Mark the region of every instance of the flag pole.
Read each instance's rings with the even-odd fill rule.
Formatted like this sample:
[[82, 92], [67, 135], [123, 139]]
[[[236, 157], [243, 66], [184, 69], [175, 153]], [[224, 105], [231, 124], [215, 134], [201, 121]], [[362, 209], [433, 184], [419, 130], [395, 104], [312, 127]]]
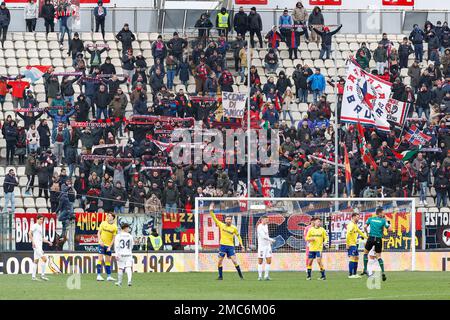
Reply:
[[[339, 195], [338, 188], [339, 190], [338, 169], [339, 141], [338, 115], [338, 94], [337, 90], [338, 80], [338, 73], [336, 61], [336, 51], [334, 37], [332, 37], [332, 50], [333, 64], [335, 72], [334, 93], [335, 98], [334, 123], [335, 132], [334, 133], [335, 137], [334, 141], [335, 149], [334, 170], [335, 174], [335, 198], [339, 199]], [[335, 211], [337, 212], [339, 209], [339, 204], [338, 199], [335, 202]]]

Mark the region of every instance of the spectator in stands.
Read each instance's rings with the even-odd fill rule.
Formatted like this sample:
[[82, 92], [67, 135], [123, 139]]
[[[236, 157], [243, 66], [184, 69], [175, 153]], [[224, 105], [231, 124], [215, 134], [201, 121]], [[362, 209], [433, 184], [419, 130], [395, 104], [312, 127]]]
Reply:
[[216, 27], [218, 30], [219, 35], [224, 35], [228, 40], [228, 33], [231, 29], [230, 16], [225, 7], [222, 7], [219, 13], [217, 14], [216, 19]]
[[116, 35], [116, 39], [121, 42], [122, 46], [122, 55], [125, 55], [129, 49], [132, 49], [132, 42], [136, 40], [136, 38], [134, 34], [129, 30], [129, 26], [128, 23], [125, 23], [121, 31]]
[[317, 98], [322, 95], [325, 89], [326, 84], [325, 81], [325, 77], [320, 72], [320, 68], [315, 68], [315, 73], [308, 77], [307, 81], [310, 85], [311, 90], [313, 94], [313, 101], [315, 105], [317, 102]]
[[316, 6], [313, 10], [311, 14], [309, 15], [308, 22], [309, 29], [311, 30], [311, 40], [317, 42], [317, 45], [319, 45], [320, 39], [317, 34], [313, 29], [314, 28], [321, 31], [324, 25], [324, 18], [321, 11], [320, 7]]
[[307, 25], [308, 14], [301, 1], [300, 1], [298, 2], [297, 2], [296, 6], [293, 10], [292, 15], [294, 25], [296, 25], [296, 28], [302, 28], [303, 32], [302, 34], [304, 34], [306, 39], [307, 44], [309, 41], [309, 37]]
[[303, 32], [305, 31], [297, 31], [300, 29], [298, 28], [293, 27], [289, 32], [286, 39], [286, 43], [288, 47], [289, 55], [289, 59], [293, 60], [298, 58], [298, 48], [300, 44], [300, 36], [305, 33]]
[[39, 133], [36, 128], [36, 125], [33, 123], [27, 131], [27, 139], [28, 153], [35, 151], [36, 153], [39, 148], [39, 139], [40, 141]]
[[374, 50], [373, 57], [376, 64], [376, 69], [378, 73], [378, 75], [380, 75], [384, 74], [385, 69], [387, 66], [387, 62], [388, 58], [386, 49], [381, 42], [378, 42], [378, 47]]
[[271, 30], [270, 30], [264, 38], [268, 40], [268, 44], [269, 48], [271, 48], [277, 50], [281, 41], [284, 41], [281, 34], [277, 30], [277, 26], [273, 26]]
[[217, 78], [215, 73], [213, 72], [211, 72], [208, 77], [205, 83], [205, 90], [208, 94], [209, 97], [216, 97], [219, 87], [218, 79]]
[[440, 41], [434, 30], [431, 30], [428, 36], [428, 60], [434, 61], [435, 65], [439, 65], [440, 64], [439, 57]]
[[5, 2], [1, 2], [0, 7], [0, 32], [2, 47], [4, 46], [4, 43], [6, 39], [6, 36], [10, 22], [11, 18], [9, 9], [6, 6]]
[[369, 68], [369, 61], [370, 61], [367, 55], [365, 50], [361, 50], [361, 47], [357, 52], [356, 57], [356, 61], [363, 70], [370, 71]]
[[9, 91], [7, 85], [7, 78], [0, 76], [0, 105], [3, 112], [4, 103], [6, 99], [6, 95]]
[[222, 92], [233, 92], [233, 88], [234, 80], [233, 76], [229, 70], [228, 69], [224, 69], [221, 74], [218, 80], [219, 82], [220, 88]]
[[4, 201], [3, 212], [1, 213], [7, 213], [8, 211], [8, 202], [11, 206], [11, 213], [15, 213], [15, 201], [14, 190], [17, 185], [18, 187], [18, 181], [15, 175], [14, 169], [10, 169], [5, 177], [3, 183], [4, 197]]
[[239, 52], [240, 70], [239, 72], [240, 76], [240, 82], [243, 83], [244, 83], [246, 75], [247, 75], [248, 61], [247, 50], [248, 52], [248, 46], [247, 42], [245, 42], [243, 47], [241, 48]]
[[443, 49], [450, 47], [450, 28], [448, 27], [448, 23], [445, 21], [443, 24], [440, 34], [439, 38], [441, 46], [441, 50], [440, 48], [441, 53], [445, 50]]
[[162, 39], [162, 35], [158, 35], [157, 40], [152, 45], [152, 55], [154, 59], [154, 60], [156, 64], [156, 59], [159, 59], [159, 61], [164, 61], [165, 58], [167, 54], [167, 49], [166, 45]]
[[74, 97], [75, 91], [73, 87], [73, 84], [77, 81], [78, 81], [81, 76], [78, 76], [70, 80], [68, 76], [63, 76], [61, 84], [61, 90], [64, 100], [65, 104], [69, 106], [73, 106], [74, 104]]
[[326, 54], [326, 59], [330, 59], [332, 40], [332, 36], [339, 32], [342, 27], [342, 23], [338, 28], [333, 31], [330, 31], [329, 27], [325, 26], [322, 28], [322, 32], [314, 27], [313, 26], [313, 30], [321, 37], [322, 41], [319, 59], [323, 59], [325, 52]]
[[90, 60], [90, 69], [89, 74], [93, 74], [94, 68], [99, 67], [102, 63], [101, 56], [105, 51], [109, 51], [111, 49], [105, 45], [101, 50], [99, 46], [92, 44], [90, 44], [86, 46], [86, 51], [91, 55]]
[[126, 51], [122, 58], [122, 69], [124, 74], [128, 80], [127, 85], [129, 85], [130, 84], [135, 72], [135, 66], [136, 58], [134, 57], [132, 49]]
[[416, 102], [418, 117], [421, 118], [424, 113], [425, 115], [425, 119], [429, 119], [430, 117], [430, 104], [432, 101], [433, 95], [432, 97], [432, 92], [430, 91], [425, 83], [423, 83], [417, 95], [417, 99]]
[[276, 69], [278, 68], [278, 57], [275, 51], [271, 48], [266, 55], [264, 59], [265, 67], [267, 73], [276, 73]]
[[211, 73], [211, 69], [207, 64], [206, 66], [205, 61], [203, 58], [201, 61], [200, 59], [200, 64], [195, 68], [194, 77], [195, 77], [196, 89], [196, 94], [203, 95], [206, 91], [206, 86], [205, 86], [208, 75]]
[[299, 64], [296, 67], [296, 69], [293, 74], [293, 78], [296, 90], [297, 102], [298, 103], [307, 103], [308, 91], [308, 84], [307, 79], [309, 76], [308, 71], [305, 69]]
[[111, 59], [110, 57], [106, 57], [105, 61], [100, 67], [100, 73], [104, 75], [109, 75], [111, 76], [116, 74], [116, 70], [114, 65], [112, 64]]
[[72, 60], [73, 62], [72, 66], [75, 68], [77, 66], [76, 63], [76, 56], [84, 51], [84, 45], [83, 41], [79, 38], [79, 35], [77, 31], [76, 33], [75, 31], [74, 36], [69, 46], [69, 48], [67, 54], [72, 56]]
[[62, 224], [62, 237], [66, 237], [66, 233], [68, 224], [70, 220], [75, 220], [73, 209], [73, 203], [75, 200], [75, 192], [72, 186], [72, 179], [67, 179], [61, 186], [61, 191], [58, 198], [59, 202], [57, 212], [59, 212], [58, 219]]
[[152, 90], [153, 95], [156, 96], [157, 93], [165, 86], [164, 83], [164, 77], [162, 74], [160, 69], [156, 69], [155, 73], [154, 73], [151, 75], [149, 84]]
[[449, 185], [449, 178], [445, 176], [445, 175], [444, 171], [440, 170], [435, 177], [434, 183], [434, 187], [436, 191], [436, 206], [439, 207], [446, 207], [447, 205], [447, 196]]
[[12, 118], [9, 114], [5, 122], [2, 127], [2, 132], [3, 136], [6, 141], [6, 156], [7, 164], [9, 165], [13, 163], [13, 161], [15, 153], [15, 149], [18, 138], [17, 125], [16, 123]]
[[417, 178], [419, 185], [419, 199], [420, 197], [419, 205], [421, 206], [426, 205], [424, 206], [428, 205], [427, 200], [426, 201], [428, 187], [429, 173], [429, 167], [426, 161], [422, 161], [421, 163], [420, 161], [419, 167], [417, 171]]
[[400, 69], [408, 67], [408, 63], [409, 55], [414, 52], [414, 51], [411, 45], [408, 41], [408, 37], [404, 37], [402, 42], [399, 46], [398, 52], [399, 56], [399, 67]]
[[26, 30], [29, 32], [34, 32], [36, 27], [36, 23], [38, 16], [39, 12], [38, 5], [34, 0], [29, 0], [25, 6], [24, 9], [24, 18], [26, 22]]
[[187, 48], [188, 44], [186, 40], [182, 38], [180, 38], [177, 32], [174, 32], [173, 37], [168, 43], [167, 46], [169, 48], [170, 52], [178, 61], [182, 60], [183, 55], [183, 51]]
[[22, 80], [23, 76], [19, 74], [16, 78], [16, 80], [12, 80], [7, 82], [7, 87], [12, 89], [11, 93], [12, 97], [13, 108], [15, 109], [20, 105], [22, 109], [24, 106], [24, 99], [25, 89], [29, 88], [30, 86], [29, 82], [25, 81]]
[[419, 65], [419, 60], [415, 60], [412, 65], [408, 68], [408, 75], [411, 79], [411, 86], [414, 90], [414, 93], [417, 93], [419, 89], [419, 83], [421, 75], [421, 69]]
[[49, 32], [54, 32], [54, 22], [55, 16], [56, 10], [55, 12], [55, 7], [51, 1], [52, 0], [46, 0], [44, 5], [42, 6], [40, 15], [44, 20], [46, 31], [47, 36]]
[[286, 90], [283, 95], [282, 104], [283, 120], [286, 121], [286, 114], [288, 114], [291, 122], [291, 125], [294, 125], [295, 123], [291, 113], [290, 108], [294, 99], [294, 96], [292, 92], [290, 87], [287, 87]]
[[207, 13], [202, 13], [200, 19], [199, 18], [193, 27], [198, 28], [198, 37], [200, 42], [204, 45], [206, 45], [206, 41], [208, 37], [209, 39], [210, 30], [213, 26], [213, 25]]
[[25, 174], [27, 177], [27, 182], [25, 194], [27, 195], [31, 195], [30, 191], [30, 189], [32, 193], [34, 189], [34, 186], [35, 176], [37, 172], [37, 167], [36, 152], [35, 150], [31, 151], [27, 157], [27, 158], [25, 166]]
[[65, 33], [67, 33], [68, 37], [68, 44], [70, 47], [71, 37], [71, 31], [69, 27], [68, 22], [69, 19], [72, 14], [70, 4], [65, 0], [61, 0], [57, 8], [56, 17], [59, 21], [60, 25], [60, 36], [59, 40], [61, 49], [63, 48], [63, 44]]
[[263, 42], [261, 33], [262, 29], [262, 23], [261, 16], [256, 11], [256, 7], [252, 7], [250, 13], [248, 17], [248, 29], [250, 33], [250, 43], [252, 48], [256, 47], [255, 46], [254, 35], [256, 34], [258, 38], [260, 46], [260, 48], [263, 48]]
[[23, 122], [19, 122], [18, 126], [17, 127], [17, 141], [15, 149], [15, 155], [17, 155], [19, 160], [18, 163], [20, 165], [24, 165], [25, 163], [26, 147], [26, 131], [24, 127], [23, 126]]
[[245, 12], [243, 7], [241, 6], [238, 11], [235, 15], [233, 20], [234, 28], [234, 29], [237, 34], [237, 35], [241, 35], [242, 38], [245, 39], [245, 35], [248, 29], [248, 16]]
[[239, 72], [240, 68], [239, 69], [240, 60], [240, 56], [239, 58], [240, 51], [244, 46], [246, 42], [246, 41], [241, 34], [238, 33], [236, 37], [236, 40], [231, 43], [231, 48], [233, 51], [233, 56], [235, 64], [235, 71], [238, 72]]
[[286, 39], [289, 32], [292, 28], [293, 26], [293, 22], [292, 18], [289, 14], [288, 10], [286, 8], [283, 12], [283, 13], [279, 18], [279, 24], [281, 37], [283, 42], [286, 42]]
[[105, 39], [105, 20], [107, 13], [107, 11], [103, 4], [102, 0], [99, 0], [97, 4], [99, 4], [94, 8], [95, 26], [95, 32], [99, 32], [100, 27], [103, 39], [104, 41]]
[[274, 128], [275, 124], [279, 121], [279, 114], [277, 110], [275, 108], [273, 103], [268, 103], [265, 111], [263, 114], [262, 118], [267, 121], [270, 125], [270, 128]]
[[414, 47], [415, 59], [419, 61], [421, 63], [423, 59], [423, 42], [425, 37], [425, 33], [421, 30], [417, 24], [414, 24], [413, 29], [409, 36], [409, 39], [412, 43]]
[[110, 102], [110, 96], [106, 89], [106, 85], [100, 84], [99, 89], [94, 96], [94, 103], [96, 107], [96, 118], [97, 120], [101, 119], [102, 113], [105, 119], [109, 118], [108, 117], [108, 106]]

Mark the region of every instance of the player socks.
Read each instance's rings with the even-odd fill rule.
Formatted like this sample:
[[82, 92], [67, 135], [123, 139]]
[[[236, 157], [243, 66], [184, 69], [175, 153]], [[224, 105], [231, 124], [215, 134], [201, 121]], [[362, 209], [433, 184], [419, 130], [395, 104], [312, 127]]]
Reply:
[[222, 278], [223, 276], [223, 267], [222, 266], [218, 267], [218, 269], [219, 277]]
[[100, 275], [101, 275], [102, 271], [102, 265], [101, 264], [97, 264], [96, 268], [97, 266], [97, 274]]
[[349, 269], [349, 274], [350, 276], [353, 275], [353, 269], [354, 271], [353, 266], [354, 262], [353, 261], [349, 261], [348, 267]]
[[260, 277], [261, 279], [263, 270], [263, 266], [262, 264], [258, 264], [257, 268], [258, 272], [259, 279]]
[[308, 267], [307, 270], [308, 277], [311, 277], [312, 270], [311, 267]]
[[367, 272], [368, 258], [368, 254], [364, 254], [363, 258], [364, 264], [364, 272]]
[[122, 284], [120, 283], [122, 283], [123, 275], [123, 271], [122, 269], [118, 269], [118, 283]]
[[325, 278], [325, 269], [322, 269], [320, 270], [322, 278]]
[[46, 267], [46, 263], [45, 262], [41, 262], [39, 263], [41, 270], [41, 276], [45, 276]]
[[384, 273], [384, 262], [382, 258], [379, 258], [378, 261], [379, 265], [381, 269], [382, 273]]
[[240, 277], [243, 278], [243, 276], [239, 265], [236, 265], [235, 267]]
[[268, 278], [269, 276], [270, 268], [270, 264], [267, 264], [266, 262], [265, 269], [265, 278]]
[[110, 262], [105, 262], [105, 270], [107, 274], [107, 276], [111, 276], [111, 267]]
[[33, 262], [32, 265], [32, 277], [35, 278], [36, 276], [37, 271], [38, 267], [38, 264]]
[[358, 266], [358, 261], [355, 261], [354, 264], [354, 273], [352, 274], [356, 275], [357, 274]]
[[129, 266], [127, 269], [126, 267], [126, 272], [128, 280], [128, 283], [131, 283], [132, 281], [132, 270]]

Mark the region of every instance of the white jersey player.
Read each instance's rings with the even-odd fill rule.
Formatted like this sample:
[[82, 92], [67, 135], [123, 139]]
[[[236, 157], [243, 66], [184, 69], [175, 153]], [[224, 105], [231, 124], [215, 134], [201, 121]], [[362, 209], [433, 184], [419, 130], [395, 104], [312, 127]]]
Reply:
[[[34, 253], [32, 268], [32, 280], [37, 280], [36, 276], [38, 269], [38, 263], [41, 268], [41, 279], [46, 281], [50, 280], [45, 276], [45, 272], [47, 261], [47, 259], [43, 251], [43, 242], [48, 243], [51, 247], [52, 242], [44, 239], [43, 234], [43, 224], [44, 218], [42, 215], [38, 215], [37, 218], [36, 223], [34, 223], [29, 232], [29, 236], [32, 246]], [[41, 263], [38, 262], [41, 260]]]
[[133, 262], [132, 249], [134, 245], [134, 241], [133, 236], [129, 233], [130, 229], [128, 224], [125, 223], [121, 225], [121, 231], [115, 238], [114, 246], [116, 259], [118, 266], [118, 282], [116, 282], [116, 286], [121, 286], [123, 277], [124, 269], [127, 275], [128, 281], [128, 286], [132, 286], [132, 272]]
[[267, 216], [263, 216], [260, 223], [257, 228], [257, 233], [258, 249], [257, 247], [258, 255], [258, 280], [262, 280], [263, 266], [264, 259], [266, 263], [265, 266], [265, 274], [264, 276], [265, 280], [270, 280], [269, 274], [272, 256], [272, 243], [276, 241], [269, 237], [268, 226], [268, 222], [269, 220]]

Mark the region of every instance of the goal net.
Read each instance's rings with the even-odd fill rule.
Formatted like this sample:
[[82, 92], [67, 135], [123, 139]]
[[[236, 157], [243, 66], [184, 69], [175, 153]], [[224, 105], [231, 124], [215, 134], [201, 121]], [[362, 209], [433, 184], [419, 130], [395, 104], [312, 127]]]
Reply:
[[[320, 217], [324, 228], [328, 235], [327, 249], [323, 250], [323, 261], [327, 270], [343, 271], [348, 269], [348, 258], [346, 244], [346, 228], [354, 212], [360, 213], [359, 227], [364, 232], [364, 225], [368, 218], [374, 215], [377, 208], [383, 208], [386, 219], [391, 223], [392, 231], [385, 230], [383, 237], [383, 257], [386, 268], [392, 271], [415, 270], [415, 252], [420, 242], [421, 233], [416, 226], [416, 221], [420, 223], [420, 218], [416, 216], [414, 199], [396, 198], [343, 198], [339, 199], [327, 198], [195, 198], [195, 271], [217, 271], [217, 260], [220, 237], [220, 232], [209, 212], [209, 206], [213, 201], [215, 214], [220, 221], [224, 221], [225, 215], [230, 215], [242, 238], [245, 250], [239, 249], [239, 240], [235, 239], [236, 254], [242, 269], [246, 271], [257, 271], [257, 227], [263, 214], [269, 217], [268, 227], [269, 236], [275, 240], [272, 247], [273, 256], [271, 269], [279, 271], [306, 271], [306, 253], [305, 230], [313, 217]], [[364, 239], [358, 237], [358, 245], [361, 256], [361, 262], [365, 243]], [[224, 270], [234, 270], [233, 263], [224, 261]]]

